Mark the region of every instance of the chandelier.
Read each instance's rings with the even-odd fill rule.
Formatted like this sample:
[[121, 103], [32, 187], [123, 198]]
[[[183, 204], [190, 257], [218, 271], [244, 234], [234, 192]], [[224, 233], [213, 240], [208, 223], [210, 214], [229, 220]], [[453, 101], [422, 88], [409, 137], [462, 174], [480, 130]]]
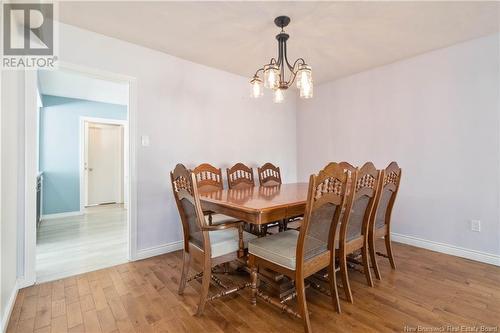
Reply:
[[[287, 42], [289, 35], [285, 33], [283, 28], [287, 26], [290, 22], [289, 16], [280, 16], [274, 19], [274, 23], [282, 29], [276, 37], [278, 41], [278, 59], [272, 58], [269, 63], [258, 69], [250, 82], [252, 86], [252, 97], [257, 98], [263, 96], [264, 88], [265, 87], [273, 90], [274, 95], [273, 99], [275, 103], [280, 103], [284, 101], [284, 93], [296, 80], [296, 85], [299, 90], [299, 96], [302, 98], [313, 98], [313, 92], [312, 69], [308, 66], [303, 58], [297, 58], [291, 65], [287, 57]], [[286, 75], [287, 70], [291, 73]], [[262, 73], [262, 78], [258, 75]]]

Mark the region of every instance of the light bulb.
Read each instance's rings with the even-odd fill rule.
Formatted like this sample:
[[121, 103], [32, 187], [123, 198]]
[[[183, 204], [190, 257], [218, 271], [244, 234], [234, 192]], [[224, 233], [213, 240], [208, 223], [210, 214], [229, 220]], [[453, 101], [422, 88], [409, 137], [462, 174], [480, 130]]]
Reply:
[[278, 87], [280, 78], [279, 77], [279, 70], [277, 66], [273, 64], [274, 65], [269, 64], [271, 65], [265, 65], [264, 68], [264, 85], [266, 88], [275, 89]]
[[275, 88], [274, 95], [274, 100], [273, 98], [274, 103], [282, 103], [284, 100], [284, 93], [283, 89], [278, 89], [280, 88], [276, 89]]
[[249, 82], [252, 84], [252, 97], [254, 98], [258, 98], [262, 96], [263, 96], [263, 86], [262, 81], [256, 74], [253, 79]]
[[300, 98], [308, 99], [313, 97], [313, 86], [312, 82], [308, 82], [302, 84], [299, 90], [299, 94]]
[[297, 88], [299, 88], [300, 89], [302, 85], [307, 84], [313, 85], [312, 84], [312, 72], [311, 67], [305, 64], [300, 64], [299, 67], [297, 74]]
[[268, 79], [267, 82], [269, 87], [274, 87], [276, 83], [276, 78], [275, 74], [273, 70], [270, 70], [268, 75]]

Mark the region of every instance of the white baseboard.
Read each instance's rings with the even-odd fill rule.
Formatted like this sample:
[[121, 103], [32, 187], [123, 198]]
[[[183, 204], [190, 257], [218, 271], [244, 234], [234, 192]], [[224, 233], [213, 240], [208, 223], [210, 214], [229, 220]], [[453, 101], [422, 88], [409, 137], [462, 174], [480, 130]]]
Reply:
[[26, 280], [25, 278], [19, 278], [18, 281], [18, 288], [19, 290], [25, 288], [32, 286], [36, 283], [33, 279], [33, 281]]
[[41, 218], [43, 220], [55, 219], [59, 218], [63, 218], [67, 217], [83, 215], [84, 213], [81, 211], [71, 211], [73, 212], [69, 212], [50, 214], [42, 215]]
[[392, 241], [406, 244], [434, 251], [452, 255], [477, 261], [498, 266], [500, 266], [500, 255], [497, 255], [456, 246], [437, 242], [418, 238], [416, 237], [404, 235], [396, 233], [391, 233], [391, 239]]
[[174, 242], [154, 247], [138, 250], [137, 253], [133, 259], [134, 260], [140, 260], [160, 255], [168, 253], [179, 250], [183, 248], [183, 241], [176, 241], [178, 242]]
[[4, 333], [6, 332], [10, 317], [12, 313], [19, 288], [19, 281], [16, 281], [16, 283], [13, 290], [12, 291], [6, 306], [4, 313], [2, 314], [1, 321], [1, 332]]

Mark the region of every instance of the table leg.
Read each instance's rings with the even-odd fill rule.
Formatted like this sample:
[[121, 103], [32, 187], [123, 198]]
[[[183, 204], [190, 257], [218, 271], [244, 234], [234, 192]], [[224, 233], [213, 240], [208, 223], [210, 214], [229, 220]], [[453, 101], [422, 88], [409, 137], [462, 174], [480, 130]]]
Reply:
[[267, 229], [265, 225], [260, 225], [260, 224], [255, 226], [256, 230], [256, 233], [258, 237], [265, 237], [267, 233]]

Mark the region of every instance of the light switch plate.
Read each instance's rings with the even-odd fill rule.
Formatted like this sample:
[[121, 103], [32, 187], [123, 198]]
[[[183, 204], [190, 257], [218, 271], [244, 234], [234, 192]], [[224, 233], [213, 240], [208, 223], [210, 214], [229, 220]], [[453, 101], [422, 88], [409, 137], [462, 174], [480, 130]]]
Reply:
[[144, 135], [142, 136], [141, 137], [141, 143], [143, 147], [146, 147], [150, 145], [150, 141], [149, 136], [145, 135]]
[[481, 230], [481, 221], [479, 220], [471, 220], [471, 230], [475, 232], [480, 232]]

